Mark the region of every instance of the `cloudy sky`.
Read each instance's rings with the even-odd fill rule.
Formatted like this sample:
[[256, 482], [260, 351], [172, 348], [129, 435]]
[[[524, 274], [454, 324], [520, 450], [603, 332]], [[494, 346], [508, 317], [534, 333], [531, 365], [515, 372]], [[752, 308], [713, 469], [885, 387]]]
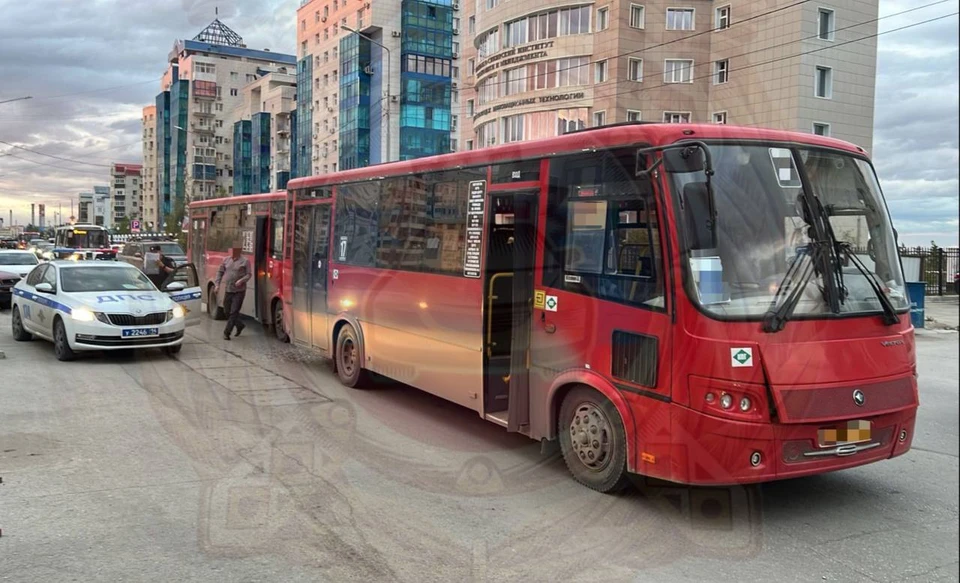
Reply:
[[[142, 106], [153, 103], [167, 56], [176, 38], [191, 38], [213, 19], [215, 5], [226, 23], [243, 36], [248, 47], [290, 53], [295, 52], [295, 0], [0, 0], [0, 101], [30, 95], [32, 100], [0, 104], [0, 140], [71, 161], [34, 154], [0, 143], [0, 214], [7, 223], [11, 208], [18, 223], [29, 222], [30, 203], [47, 203], [49, 221], [60, 203], [68, 216], [71, 198], [97, 184], [109, 184], [109, 163], [141, 161], [140, 116]], [[901, 240], [909, 244], [958, 244], [958, 166], [960, 159], [958, 100], [958, 23], [955, 17], [880, 37], [874, 158]], [[933, 7], [879, 21], [882, 31], [957, 11], [958, 2], [953, 0]], [[881, 17], [926, 4], [934, 0], [880, 0]]]

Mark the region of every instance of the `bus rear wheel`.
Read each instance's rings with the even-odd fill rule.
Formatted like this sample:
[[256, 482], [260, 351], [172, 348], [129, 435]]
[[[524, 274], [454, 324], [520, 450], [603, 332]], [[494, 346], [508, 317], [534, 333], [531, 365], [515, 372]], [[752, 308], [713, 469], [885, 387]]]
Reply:
[[281, 342], [285, 343], [289, 341], [289, 337], [284, 328], [284, 317], [282, 301], [276, 300], [274, 303], [272, 312], [273, 312], [272, 318], [275, 337]]
[[367, 373], [362, 366], [362, 348], [356, 332], [351, 325], [345, 324], [337, 336], [335, 359], [336, 371], [341, 383], [350, 388], [357, 388], [369, 381]]
[[596, 390], [585, 386], [579, 386], [572, 389], [565, 397], [561, 405], [558, 423], [560, 448], [566, 464], [575, 479], [582, 484], [594, 490], [606, 493], [620, 490], [627, 484], [628, 478], [626, 466], [626, 436], [620, 416], [612, 402]]

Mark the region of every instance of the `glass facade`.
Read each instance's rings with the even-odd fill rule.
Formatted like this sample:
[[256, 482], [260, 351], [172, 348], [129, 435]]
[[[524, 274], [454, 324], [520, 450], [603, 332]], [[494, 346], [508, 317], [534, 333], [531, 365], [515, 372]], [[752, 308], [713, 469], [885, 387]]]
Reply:
[[171, 145], [170, 167], [172, 187], [172, 200], [184, 200], [186, 195], [185, 188], [187, 157], [187, 145], [188, 137], [186, 129], [188, 123], [189, 91], [189, 81], [177, 79], [177, 67], [174, 67], [174, 80], [172, 84], [170, 93]]
[[400, 161], [450, 152], [454, 12], [452, 0], [403, 0], [401, 4], [401, 96], [399, 128], [400, 132]]
[[251, 125], [251, 164], [253, 193], [265, 193], [270, 192], [271, 132], [271, 115], [267, 112], [261, 112], [252, 116]]
[[291, 157], [291, 171], [292, 177], [310, 176], [312, 172], [312, 133], [311, 128], [313, 121], [312, 101], [313, 95], [312, 87], [313, 63], [311, 56], [307, 55], [298, 62], [297, 69], [297, 108], [295, 114], [292, 118], [293, 130], [292, 135], [293, 151]]
[[371, 104], [370, 100], [372, 75], [371, 54], [371, 42], [357, 34], [348, 34], [340, 42], [340, 64], [339, 135], [339, 167], [343, 170], [368, 166], [371, 162], [370, 122]]
[[252, 122], [248, 120], [242, 120], [234, 123], [233, 138], [233, 157], [234, 163], [233, 190], [235, 195], [251, 194], [255, 192], [253, 188], [252, 153]]
[[156, 128], [157, 152], [157, 177], [160, 216], [158, 220], [162, 222], [172, 209], [170, 179], [171, 128], [170, 121], [170, 91], [165, 91], [157, 95], [156, 100], [157, 119]]

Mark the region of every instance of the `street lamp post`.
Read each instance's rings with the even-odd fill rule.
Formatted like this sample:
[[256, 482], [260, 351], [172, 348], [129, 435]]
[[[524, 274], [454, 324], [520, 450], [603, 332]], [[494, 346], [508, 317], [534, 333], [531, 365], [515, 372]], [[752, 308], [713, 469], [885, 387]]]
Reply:
[[386, 117], [387, 123], [386, 138], [387, 144], [386, 151], [387, 163], [392, 160], [391, 153], [392, 149], [391, 134], [391, 127], [392, 123], [391, 114], [392, 107], [391, 82], [391, 63], [392, 59], [390, 50], [386, 46], [367, 35], [360, 32], [345, 25], [341, 25], [341, 28], [357, 35], [382, 48], [386, 53], [387, 58], [386, 77], [386, 110], [387, 114]]

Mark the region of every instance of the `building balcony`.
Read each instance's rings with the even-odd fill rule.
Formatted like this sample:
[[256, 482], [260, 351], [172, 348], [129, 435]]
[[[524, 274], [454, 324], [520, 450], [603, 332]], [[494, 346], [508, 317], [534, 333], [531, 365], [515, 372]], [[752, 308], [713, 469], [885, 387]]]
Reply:
[[191, 112], [194, 116], [208, 117], [213, 118], [216, 114], [213, 110], [206, 110], [202, 108], [194, 108]]

